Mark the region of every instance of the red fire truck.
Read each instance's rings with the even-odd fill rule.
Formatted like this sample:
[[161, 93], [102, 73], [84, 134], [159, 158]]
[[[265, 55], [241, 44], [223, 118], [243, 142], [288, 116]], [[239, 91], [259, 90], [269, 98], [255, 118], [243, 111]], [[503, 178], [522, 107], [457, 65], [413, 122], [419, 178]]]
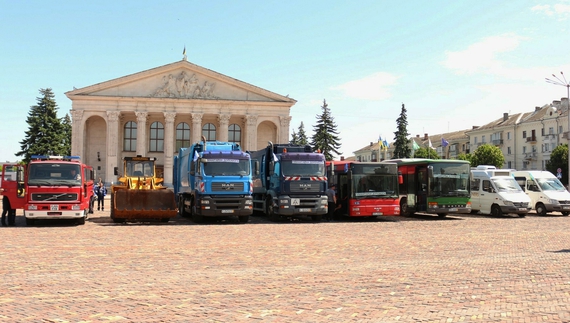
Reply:
[[78, 156], [47, 156], [33, 155], [29, 164], [25, 165], [19, 164], [5, 164], [2, 171], [2, 179], [1, 186], [3, 190], [3, 203], [8, 203], [12, 213], [17, 209], [23, 209], [27, 225], [33, 225], [35, 220], [58, 219], [74, 219], [80, 224], [84, 224], [88, 214], [93, 212], [92, 208], [94, 177], [94, 172], [92, 167], [82, 163]]
[[337, 190], [337, 206], [341, 207], [334, 212], [336, 219], [343, 216], [354, 217], [365, 217], [392, 216], [400, 214], [399, 195], [399, 184], [401, 177], [398, 173], [397, 163], [379, 162], [334, 161], [332, 162], [327, 162], [327, 174], [330, 181], [329, 185], [336, 184]]

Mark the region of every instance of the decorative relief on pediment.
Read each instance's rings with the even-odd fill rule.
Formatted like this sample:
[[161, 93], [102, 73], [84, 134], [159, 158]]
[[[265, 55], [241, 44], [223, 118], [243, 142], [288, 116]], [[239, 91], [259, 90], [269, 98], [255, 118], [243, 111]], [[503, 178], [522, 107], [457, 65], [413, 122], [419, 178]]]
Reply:
[[184, 70], [177, 76], [173, 74], [165, 75], [162, 80], [163, 84], [150, 97], [167, 98], [183, 98], [194, 99], [198, 98], [205, 99], [218, 99], [220, 98], [214, 95], [214, 91], [216, 84], [215, 82], [201, 81], [198, 78], [195, 74], [188, 76]]

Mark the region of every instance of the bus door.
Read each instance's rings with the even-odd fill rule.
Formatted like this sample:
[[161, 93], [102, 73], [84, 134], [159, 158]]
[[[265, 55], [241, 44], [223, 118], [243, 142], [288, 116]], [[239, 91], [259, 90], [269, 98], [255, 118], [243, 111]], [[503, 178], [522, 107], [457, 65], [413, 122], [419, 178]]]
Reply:
[[428, 184], [427, 177], [428, 173], [426, 167], [422, 166], [418, 166], [420, 167], [416, 167], [416, 179], [417, 177], [416, 185], [417, 183], [416, 190], [416, 211], [421, 212], [427, 212], [427, 202]]
[[349, 200], [351, 195], [352, 188], [348, 174], [344, 173], [338, 175], [338, 184], [337, 191], [338, 189], [337, 198], [337, 204], [341, 205], [340, 212], [343, 215], [351, 215], [347, 212], [349, 211]]

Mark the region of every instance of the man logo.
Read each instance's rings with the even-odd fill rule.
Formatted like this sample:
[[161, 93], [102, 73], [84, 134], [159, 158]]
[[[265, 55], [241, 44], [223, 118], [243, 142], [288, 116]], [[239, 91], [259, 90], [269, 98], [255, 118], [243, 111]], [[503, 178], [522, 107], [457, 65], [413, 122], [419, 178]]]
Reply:
[[299, 188], [303, 190], [307, 190], [311, 188], [311, 184], [301, 184], [300, 183]]
[[222, 189], [229, 190], [233, 190], [234, 188], [234, 184], [228, 183], [230, 184], [226, 183], [224, 183], [221, 185]]

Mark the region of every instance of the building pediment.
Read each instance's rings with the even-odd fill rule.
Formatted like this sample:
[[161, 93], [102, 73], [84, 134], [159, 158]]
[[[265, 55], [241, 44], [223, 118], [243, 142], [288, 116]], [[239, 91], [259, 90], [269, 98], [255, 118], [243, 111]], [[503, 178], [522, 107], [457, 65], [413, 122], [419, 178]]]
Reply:
[[170, 64], [97, 84], [74, 90], [65, 93], [70, 99], [87, 96], [96, 97], [119, 98], [123, 97], [132, 98], [155, 98], [189, 100], [219, 100], [242, 101], [277, 102], [295, 104], [295, 100], [252, 85], [199, 66], [184, 60]]

